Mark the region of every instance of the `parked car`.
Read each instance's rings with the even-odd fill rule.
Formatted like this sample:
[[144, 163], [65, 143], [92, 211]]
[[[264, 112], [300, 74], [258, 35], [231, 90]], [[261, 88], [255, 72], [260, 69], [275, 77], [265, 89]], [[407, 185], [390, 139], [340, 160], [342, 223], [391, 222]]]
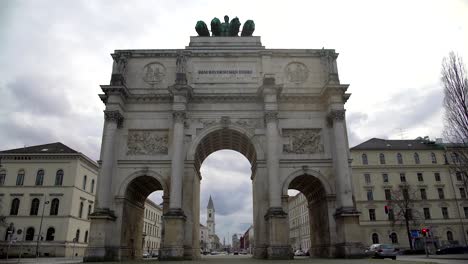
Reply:
[[150, 256], [151, 255], [147, 252], [144, 252], [143, 254], [143, 258], [149, 258]]
[[436, 254], [438, 255], [447, 254], [461, 254], [468, 253], [468, 247], [456, 246], [450, 246], [442, 248], [436, 250]]
[[303, 251], [299, 249], [295, 251], [294, 254], [296, 256], [306, 256], [306, 253]]
[[376, 258], [390, 258], [396, 261], [396, 257], [398, 253], [398, 249], [396, 249], [393, 245], [389, 244], [373, 244], [366, 250], [366, 254], [371, 257]]

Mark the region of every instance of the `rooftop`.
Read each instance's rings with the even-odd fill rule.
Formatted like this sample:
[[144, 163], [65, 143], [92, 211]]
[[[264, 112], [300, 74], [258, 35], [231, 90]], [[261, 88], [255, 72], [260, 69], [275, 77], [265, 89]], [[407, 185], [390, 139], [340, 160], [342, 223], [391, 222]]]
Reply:
[[25, 147], [13, 149], [8, 150], [0, 151], [0, 153], [5, 154], [60, 154], [64, 153], [71, 154], [79, 154], [79, 152], [74, 150], [60, 142], [54, 142], [56, 143], [52, 143], [40, 145]]
[[404, 140], [397, 140], [385, 139], [373, 138], [355, 146], [350, 149], [352, 150], [425, 150], [444, 149], [444, 144], [437, 144], [436, 142], [424, 139]]

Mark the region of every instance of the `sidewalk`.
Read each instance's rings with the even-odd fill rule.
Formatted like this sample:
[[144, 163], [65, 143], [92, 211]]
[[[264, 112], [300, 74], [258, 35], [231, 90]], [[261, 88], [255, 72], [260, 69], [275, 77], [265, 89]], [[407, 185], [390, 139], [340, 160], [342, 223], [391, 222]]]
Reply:
[[[429, 258], [438, 259], [446, 259], [463, 260], [468, 260], [468, 254], [447, 254], [443, 255], [429, 255]], [[423, 256], [425, 256], [424, 254]]]
[[12, 258], [8, 259], [8, 261], [5, 259], [0, 259], [0, 263], [50, 263], [62, 263], [67, 264], [78, 263], [82, 263], [83, 259], [80, 257], [70, 258], [58, 257], [50, 258], [46, 258], [40, 257], [42, 258], [22, 258], [20, 259], [16, 258]]

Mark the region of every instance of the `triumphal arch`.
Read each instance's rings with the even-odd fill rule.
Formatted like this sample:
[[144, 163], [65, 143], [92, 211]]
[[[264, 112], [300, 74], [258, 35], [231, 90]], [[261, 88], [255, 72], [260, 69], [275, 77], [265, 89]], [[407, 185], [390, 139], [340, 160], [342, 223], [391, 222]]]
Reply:
[[160, 259], [196, 259], [200, 257], [199, 221], [200, 217], [200, 166], [206, 157], [217, 150], [230, 149], [242, 153], [251, 163], [252, 175], [254, 234], [254, 258], [287, 259], [292, 257], [289, 236], [287, 201], [287, 189], [297, 189], [308, 198], [312, 255], [327, 257], [352, 257], [362, 254], [358, 217], [353, 196], [344, 105], [351, 94], [345, 93], [349, 85], [340, 83], [336, 65], [337, 53], [330, 49], [265, 49], [259, 36], [234, 36], [230, 35], [206, 36], [190, 37], [190, 43], [185, 49], [143, 50], [116, 50], [112, 55], [114, 61], [110, 85], [103, 85], [100, 97], [106, 106], [96, 207], [91, 217], [90, 239], [85, 261], [117, 260], [141, 258], [144, 203], [149, 194], [158, 190], [163, 190], [163, 227]]

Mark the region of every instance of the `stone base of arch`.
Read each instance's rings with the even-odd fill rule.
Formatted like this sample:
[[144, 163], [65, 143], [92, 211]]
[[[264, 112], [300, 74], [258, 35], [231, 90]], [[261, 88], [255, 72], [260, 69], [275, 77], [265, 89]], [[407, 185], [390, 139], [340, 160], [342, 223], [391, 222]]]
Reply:
[[267, 259], [293, 259], [293, 254], [292, 249], [290, 245], [289, 238], [289, 227], [288, 216], [281, 207], [277, 208], [270, 208], [265, 216], [266, 221], [268, 226], [269, 238], [269, 244], [267, 248]]
[[361, 241], [363, 241], [362, 238], [361, 228], [359, 224], [359, 217], [360, 213], [354, 208], [340, 208], [335, 215], [336, 228], [337, 236], [337, 242], [335, 245], [336, 250], [334, 256], [340, 258], [360, 258], [365, 257], [364, 252], [365, 247]]
[[159, 253], [159, 260], [183, 260], [185, 255], [184, 242], [184, 226], [186, 221], [186, 217], [181, 209], [179, 210], [169, 210], [164, 216], [164, 230], [162, 247]]

